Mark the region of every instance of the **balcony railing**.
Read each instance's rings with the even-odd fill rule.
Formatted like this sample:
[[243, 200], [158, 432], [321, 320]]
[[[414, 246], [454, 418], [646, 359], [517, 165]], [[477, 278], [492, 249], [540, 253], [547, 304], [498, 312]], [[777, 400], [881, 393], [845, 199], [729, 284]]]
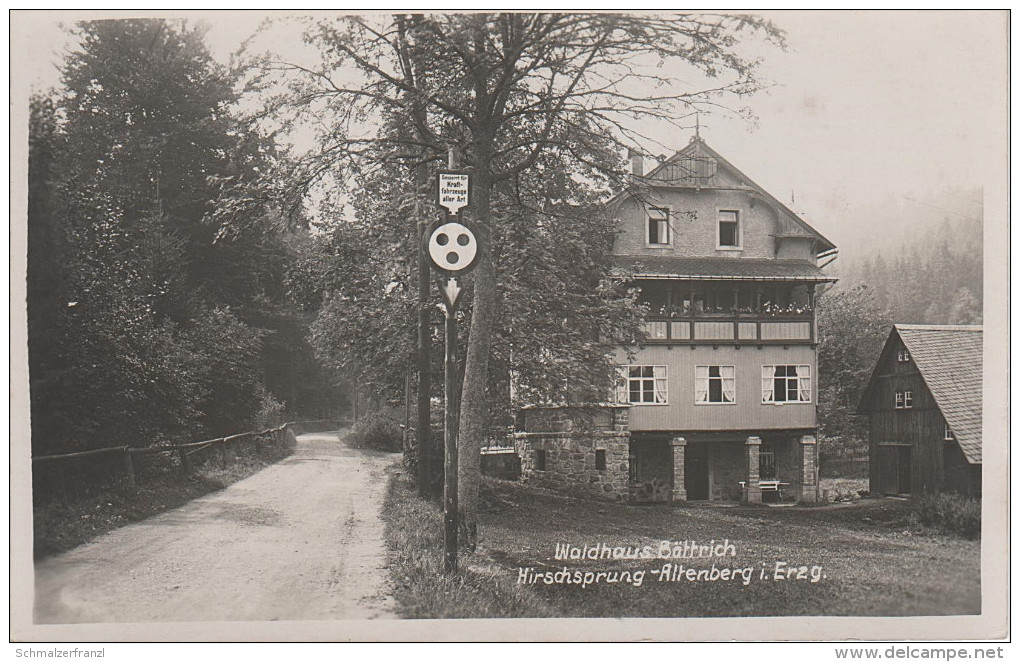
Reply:
[[649, 316], [644, 325], [645, 343], [695, 343], [798, 344], [815, 342], [814, 321], [812, 312], [785, 312], [777, 314], [730, 311], [726, 312], [700, 312], [696, 314], [665, 316]]

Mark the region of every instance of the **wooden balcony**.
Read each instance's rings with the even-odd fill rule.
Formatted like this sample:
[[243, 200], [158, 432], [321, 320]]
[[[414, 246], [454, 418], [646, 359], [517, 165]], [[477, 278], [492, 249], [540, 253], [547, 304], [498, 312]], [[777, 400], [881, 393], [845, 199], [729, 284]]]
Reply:
[[766, 345], [812, 344], [816, 343], [814, 317], [811, 312], [765, 314], [728, 311], [724, 313], [703, 313], [665, 317], [649, 316], [644, 325], [644, 339], [641, 344], [733, 344]]

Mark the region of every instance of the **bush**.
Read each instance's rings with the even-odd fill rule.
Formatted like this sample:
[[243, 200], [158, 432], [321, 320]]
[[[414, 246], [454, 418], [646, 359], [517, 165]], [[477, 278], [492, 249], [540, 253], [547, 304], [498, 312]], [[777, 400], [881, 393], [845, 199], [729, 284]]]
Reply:
[[256, 393], [258, 400], [258, 405], [253, 422], [256, 429], [260, 430], [274, 427], [286, 422], [286, 418], [285, 405], [274, 397], [264, 386], [260, 385], [256, 388]]
[[981, 528], [981, 504], [979, 500], [952, 493], [924, 494], [914, 499], [914, 518], [919, 524], [972, 539], [980, 538]]
[[380, 411], [368, 414], [356, 422], [353, 429], [348, 438], [349, 444], [356, 448], [370, 448], [390, 452], [398, 452], [402, 450], [402, 429], [400, 423], [390, 414]]

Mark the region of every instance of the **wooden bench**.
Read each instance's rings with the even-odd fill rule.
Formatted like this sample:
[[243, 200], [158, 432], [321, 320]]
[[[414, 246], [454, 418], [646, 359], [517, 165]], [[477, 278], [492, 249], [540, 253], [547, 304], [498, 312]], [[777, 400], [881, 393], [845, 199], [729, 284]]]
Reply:
[[[783, 488], [788, 487], [790, 483], [777, 480], [759, 480], [759, 486], [760, 492], [764, 494], [764, 493], [768, 492], [777, 494], [780, 502], [784, 500]], [[739, 481], [742, 491], [745, 487], [746, 481]]]

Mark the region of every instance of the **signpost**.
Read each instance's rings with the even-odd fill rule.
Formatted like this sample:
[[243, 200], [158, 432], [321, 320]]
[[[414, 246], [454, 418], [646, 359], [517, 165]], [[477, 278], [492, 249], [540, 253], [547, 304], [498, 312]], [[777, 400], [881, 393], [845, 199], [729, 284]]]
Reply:
[[442, 277], [440, 290], [443, 295], [446, 315], [445, 336], [445, 406], [444, 433], [445, 458], [444, 505], [444, 571], [453, 573], [457, 568], [458, 527], [457, 478], [458, 452], [457, 440], [458, 426], [458, 372], [456, 362], [458, 336], [456, 310], [463, 290], [457, 282], [457, 277], [471, 269], [477, 260], [479, 247], [475, 234], [462, 218], [450, 221], [450, 216], [457, 216], [460, 209], [470, 204], [470, 175], [464, 172], [440, 171], [437, 178], [438, 205], [447, 210], [446, 219], [433, 224], [422, 239], [422, 250], [428, 255], [433, 267]]

